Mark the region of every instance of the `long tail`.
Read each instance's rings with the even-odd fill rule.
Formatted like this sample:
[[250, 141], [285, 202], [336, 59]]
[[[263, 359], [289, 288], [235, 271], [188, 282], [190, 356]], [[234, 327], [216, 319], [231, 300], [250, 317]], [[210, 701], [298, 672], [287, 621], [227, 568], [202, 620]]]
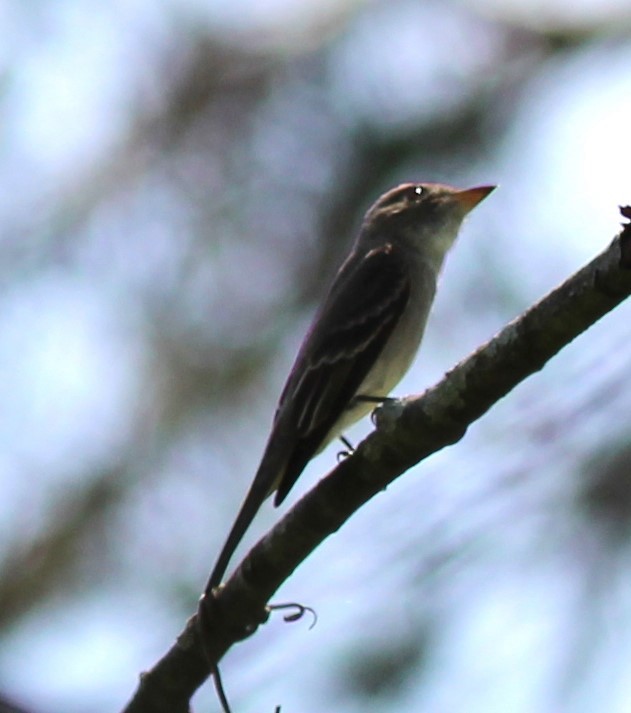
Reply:
[[249, 527], [265, 499], [274, 491], [283, 469], [268, 447], [230, 531], [213, 568], [205, 589], [205, 594], [210, 595], [211, 591], [220, 584], [235, 550]]

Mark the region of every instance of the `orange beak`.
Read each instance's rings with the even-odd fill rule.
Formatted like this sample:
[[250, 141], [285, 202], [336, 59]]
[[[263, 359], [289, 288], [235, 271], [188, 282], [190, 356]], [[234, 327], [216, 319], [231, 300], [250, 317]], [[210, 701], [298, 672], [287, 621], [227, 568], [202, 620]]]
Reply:
[[490, 185], [488, 186], [481, 186], [462, 190], [455, 192], [455, 198], [467, 212], [471, 210], [494, 190], [497, 186]]

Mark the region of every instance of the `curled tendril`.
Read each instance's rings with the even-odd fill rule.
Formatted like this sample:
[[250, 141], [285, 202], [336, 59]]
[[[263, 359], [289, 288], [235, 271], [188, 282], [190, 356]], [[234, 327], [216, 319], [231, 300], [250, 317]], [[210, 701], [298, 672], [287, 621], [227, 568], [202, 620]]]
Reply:
[[355, 449], [349, 440], [343, 436], [339, 436], [339, 439], [345, 447], [345, 449], [338, 452], [337, 455], [337, 461], [340, 462], [353, 454]]
[[267, 609], [271, 612], [289, 609], [293, 609], [294, 611], [283, 616], [283, 620], [288, 623], [292, 623], [301, 620], [307, 612], [311, 614], [314, 619], [309, 627], [309, 631], [316, 625], [318, 617], [314, 609], [308, 606], [295, 602], [288, 602], [290, 603], [274, 604], [268, 605]]

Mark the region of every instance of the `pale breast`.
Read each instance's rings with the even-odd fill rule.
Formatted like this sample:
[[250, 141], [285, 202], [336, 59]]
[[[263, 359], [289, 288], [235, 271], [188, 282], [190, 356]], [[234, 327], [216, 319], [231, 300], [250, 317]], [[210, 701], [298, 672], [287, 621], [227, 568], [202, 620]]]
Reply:
[[[387, 397], [409, 369], [417, 353], [423, 334], [434, 295], [436, 285], [433, 271], [427, 265], [421, 265], [417, 273], [417, 279], [413, 281], [409, 303], [386, 345], [372, 368], [358, 389], [357, 395], [376, 397]], [[375, 409], [376, 403], [353, 401], [332, 428], [320, 449], [321, 450], [332, 440], [341, 434], [344, 430]]]

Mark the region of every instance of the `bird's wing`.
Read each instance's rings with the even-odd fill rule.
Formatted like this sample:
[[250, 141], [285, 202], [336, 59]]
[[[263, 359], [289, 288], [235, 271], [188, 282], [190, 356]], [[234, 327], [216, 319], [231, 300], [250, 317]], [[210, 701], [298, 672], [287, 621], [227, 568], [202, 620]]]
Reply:
[[276, 488], [276, 506], [284, 499], [309, 460], [314, 456], [345, 409], [350, 403], [390, 337], [409, 299], [410, 287], [407, 267], [394, 247], [388, 244], [368, 253], [363, 259], [353, 256], [345, 263], [304, 341], [281, 397], [268, 443], [259, 467], [209, 578], [205, 591], [207, 595], [219, 584], [234, 552], [265, 498]]
[[314, 455], [351, 401], [388, 341], [405, 308], [410, 296], [409, 271], [399, 251], [390, 243], [369, 252], [363, 259], [349, 260], [334, 283], [303, 344], [280, 400], [274, 430], [284, 431], [290, 423], [291, 442], [286, 444], [290, 452], [277, 487], [275, 504], [282, 502], [307, 463]]

